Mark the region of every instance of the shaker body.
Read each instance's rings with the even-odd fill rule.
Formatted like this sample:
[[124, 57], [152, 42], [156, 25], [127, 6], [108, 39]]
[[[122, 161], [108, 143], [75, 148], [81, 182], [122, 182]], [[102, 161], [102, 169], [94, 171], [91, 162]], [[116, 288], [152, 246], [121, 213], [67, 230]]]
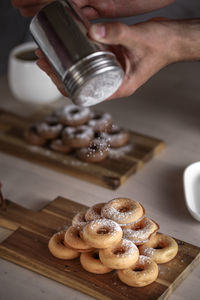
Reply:
[[[62, 82], [65, 89], [76, 105], [89, 106], [102, 101], [113, 93], [119, 86], [123, 79], [123, 71], [112, 52], [107, 51], [106, 46], [95, 42], [88, 38], [87, 34], [90, 24], [82, 14], [80, 9], [76, 5], [70, 1], [59, 0], [51, 3], [44, 7], [32, 20], [30, 26], [30, 30], [35, 40]], [[107, 76], [111, 85], [107, 91], [105, 84]], [[99, 91], [99, 95], [97, 90], [98, 88], [97, 82], [100, 82]], [[96, 80], [94, 84], [94, 77]]]

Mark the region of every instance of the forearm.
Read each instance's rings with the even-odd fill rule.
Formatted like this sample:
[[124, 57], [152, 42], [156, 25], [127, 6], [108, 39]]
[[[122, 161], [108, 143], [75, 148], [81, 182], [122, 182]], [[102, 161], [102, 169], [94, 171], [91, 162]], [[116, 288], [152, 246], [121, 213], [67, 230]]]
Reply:
[[175, 60], [178, 61], [200, 60], [200, 19], [196, 19], [192, 20], [174, 21], [171, 25], [174, 31], [174, 48]]
[[129, 9], [127, 9], [127, 13], [129, 10], [129, 14], [132, 15], [142, 14], [145, 13], [162, 8], [171, 4], [175, 2], [175, 0], [139, 0], [141, 1], [135, 0], [130, 0], [132, 1], [128, 1], [129, 7]]

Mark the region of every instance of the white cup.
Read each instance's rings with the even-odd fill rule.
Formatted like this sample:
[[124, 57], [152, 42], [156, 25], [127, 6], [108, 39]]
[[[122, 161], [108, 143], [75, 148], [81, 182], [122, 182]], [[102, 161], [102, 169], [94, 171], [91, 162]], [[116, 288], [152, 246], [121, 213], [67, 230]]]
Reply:
[[44, 104], [52, 102], [61, 97], [61, 95], [54, 83], [51, 80], [37, 65], [35, 60], [26, 60], [22, 57], [22, 53], [25, 53], [31, 50], [35, 50], [38, 46], [33, 42], [27, 42], [16, 47], [12, 50], [9, 56], [8, 69], [8, 80], [11, 91], [16, 98], [21, 101], [28, 103], [40, 104]]

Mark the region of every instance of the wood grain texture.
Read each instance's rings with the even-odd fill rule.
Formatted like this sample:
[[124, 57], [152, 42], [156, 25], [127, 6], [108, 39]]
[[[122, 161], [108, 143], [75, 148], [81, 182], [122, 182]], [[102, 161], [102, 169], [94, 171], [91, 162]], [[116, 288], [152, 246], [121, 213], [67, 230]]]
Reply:
[[[112, 189], [116, 189], [127, 180], [130, 176], [136, 172], [148, 161], [160, 152], [165, 146], [164, 142], [161, 140], [131, 131], [130, 133], [131, 137], [130, 142], [132, 148], [129, 152], [118, 158], [108, 158], [104, 161], [100, 163], [88, 163], [80, 161], [74, 154], [62, 154], [51, 150], [45, 147], [32, 146], [26, 143], [23, 136], [25, 128], [27, 128], [32, 122], [36, 121], [36, 115], [29, 119], [22, 118], [10, 113], [0, 111], [0, 150], [38, 164], [88, 181]], [[42, 119], [40, 113], [38, 116]]]
[[124, 284], [118, 279], [116, 271], [112, 271], [111, 273], [102, 275], [95, 275], [83, 270], [78, 259], [66, 261], [67, 260], [60, 260], [52, 256], [48, 250], [48, 242], [49, 238], [53, 233], [63, 229], [70, 225], [73, 216], [79, 211], [85, 211], [88, 207], [58, 196], [55, 200], [38, 212], [34, 212], [19, 206], [12, 202], [7, 200], [7, 207], [6, 211], [0, 210], [0, 225], [4, 227], [16, 229], [7, 239], [0, 244], [0, 257], [10, 261], [66, 285], [99, 299], [110, 299], [123, 300], [127, 299], [142, 300], [147, 300], [166, 299], [174, 290], [191, 272], [200, 261], [200, 248], [177, 239], [179, 250], [177, 256], [171, 261], [165, 264], [159, 265], [159, 274], [158, 278], [154, 283], [142, 288], [135, 288], [129, 287]]

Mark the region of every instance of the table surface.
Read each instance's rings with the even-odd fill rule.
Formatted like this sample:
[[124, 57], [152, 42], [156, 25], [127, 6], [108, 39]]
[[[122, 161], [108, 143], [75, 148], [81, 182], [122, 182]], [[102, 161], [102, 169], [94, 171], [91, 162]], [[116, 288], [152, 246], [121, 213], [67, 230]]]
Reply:
[[[200, 74], [200, 62], [192, 62], [190, 63], [181, 63], [172, 65], [159, 72], [133, 95], [125, 99], [114, 100], [97, 105], [96, 109], [103, 110], [111, 113], [116, 123], [126, 128], [162, 139], [166, 142], [166, 149], [134, 175], [116, 191], [109, 190], [39, 166], [0, 152], [0, 180], [3, 184], [3, 192], [7, 198], [33, 210], [38, 210], [59, 195], [90, 206], [99, 202], [104, 202], [116, 197], [125, 196], [139, 201], [146, 209], [148, 215], [159, 223], [162, 232], [200, 247], [200, 223], [191, 217], [185, 205], [183, 185], [183, 170], [190, 164], [200, 159], [200, 86], [199, 82]], [[17, 294], [19, 299], [61, 300], [68, 299], [88, 300], [93, 298], [4, 260], [0, 259], [0, 282], [1, 300], [15, 300]], [[182, 283], [170, 297], [169, 300], [199, 299], [200, 267], [199, 265]], [[9, 90], [6, 77], [1, 77], [0, 82], [0, 107], [15, 112], [25, 115], [29, 115], [38, 109], [38, 107], [25, 105], [13, 98]], [[11, 231], [0, 228], [0, 241], [10, 235]], [[55, 107], [66, 100], [61, 99], [54, 103]]]

